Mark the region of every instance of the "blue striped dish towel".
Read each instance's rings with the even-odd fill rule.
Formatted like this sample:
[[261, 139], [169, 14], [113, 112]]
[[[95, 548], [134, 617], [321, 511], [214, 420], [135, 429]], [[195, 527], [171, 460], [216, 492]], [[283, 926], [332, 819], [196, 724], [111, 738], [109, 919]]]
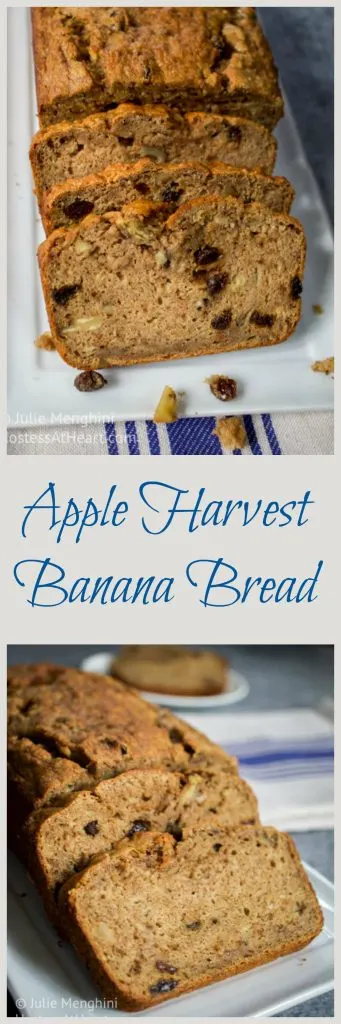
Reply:
[[215, 417], [204, 417], [182, 418], [171, 424], [156, 424], [152, 421], [130, 421], [105, 424], [105, 439], [109, 455], [268, 455], [295, 454], [333, 454], [333, 417], [331, 413], [308, 413], [274, 414], [264, 413], [255, 415], [246, 415], [242, 417], [247, 437], [247, 443], [242, 450], [237, 448], [231, 451], [223, 449], [217, 436], [214, 432], [216, 423]]
[[216, 420], [212, 417], [182, 418], [171, 424], [156, 424], [150, 420], [132, 420], [79, 425], [52, 427], [9, 428], [7, 454], [52, 456], [56, 454], [71, 455], [112, 455], [116, 456], [223, 455], [327, 455], [333, 453], [333, 415], [329, 412], [309, 413], [292, 413], [246, 415], [242, 417], [247, 435], [247, 443], [243, 449], [223, 450], [217, 435], [213, 433]]
[[192, 455], [199, 454], [216, 455], [229, 454], [236, 455], [247, 454], [260, 455], [264, 454], [281, 455], [282, 450], [273, 419], [269, 413], [254, 417], [247, 415], [242, 417], [247, 437], [247, 444], [243, 450], [236, 448], [231, 451], [224, 451], [215, 432], [216, 421], [214, 417], [204, 417], [182, 418], [168, 425], [156, 424], [152, 421], [127, 421], [123, 423], [105, 423], [105, 430], [108, 453], [114, 455], [141, 455]]
[[289, 711], [267, 712], [237, 712], [221, 709], [220, 713], [198, 714], [183, 716], [226, 750], [238, 758], [240, 774], [250, 783], [258, 798], [261, 819], [264, 824], [271, 824], [281, 829], [301, 831], [333, 828], [334, 738], [332, 724], [316, 711], [308, 709], [293, 709]]

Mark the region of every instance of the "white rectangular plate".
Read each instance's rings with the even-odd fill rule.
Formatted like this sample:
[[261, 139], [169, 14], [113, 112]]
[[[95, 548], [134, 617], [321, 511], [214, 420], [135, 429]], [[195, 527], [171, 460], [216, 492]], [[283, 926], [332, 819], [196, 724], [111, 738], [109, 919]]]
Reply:
[[[238, 381], [239, 394], [228, 410], [233, 414], [298, 410], [331, 410], [333, 386], [331, 378], [311, 371], [312, 361], [331, 356], [333, 343], [333, 245], [331, 229], [313, 176], [304, 154], [289, 109], [278, 127], [279, 154], [276, 172], [289, 178], [297, 191], [293, 212], [304, 224], [308, 243], [307, 269], [305, 277], [302, 320], [292, 338], [278, 346], [156, 364], [105, 371], [107, 386], [91, 395], [77, 392], [73, 385], [76, 371], [62, 362], [57, 354], [44, 352], [33, 347], [35, 338], [47, 328], [47, 323], [35, 253], [43, 234], [33, 193], [28, 154], [31, 137], [38, 127], [33, 79], [28, 11], [23, 8], [8, 8], [9, 30], [9, 97], [8, 280], [9, 284], [8, 349], [8, 412], [10, 425], [42, 425], [82, 421], [82, 417], [92, 415], [98, 420], [127, 420], [151, 417], [165, 383], [184, 394], [181, 403], [181, 416], [209, 416], [221, 414], [224, 409], [211, 394], [205, 379], [213, 373], [227, 373]], [[312, 304], [323, 306], [323, 315], [314, 314]]]
[[[107, 1017], [131, 1019], [133, 1015], [99, 1006], [94, 1012], [93, 1003], [96, 998], [96, 992], [85, 970], [68, 943], [58, 944], [57, 935], [49, 924], [36, 891], [19, 861], [11, 854], [9, 858], [8, 931], [8, 977], [10, 991], [21, 1013], [29, 1017]], [[334, 889], [332, 884], [316, 871], [305, 865], [323, 911], [325, 922], [322, 933], [306, 949], [225, 981], [212, 985], [186, 996], [175, 999], [133, 1016], [182, 1017], [255, 1017], [270, 1016], [333, 989], [333, 975]]]

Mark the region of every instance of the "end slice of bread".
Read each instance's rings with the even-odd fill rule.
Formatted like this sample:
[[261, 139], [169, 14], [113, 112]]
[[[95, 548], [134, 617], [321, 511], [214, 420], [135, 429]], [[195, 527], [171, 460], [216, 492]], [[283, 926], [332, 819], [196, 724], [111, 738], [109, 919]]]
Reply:
[[218, 828], [189, 830], [178, 844], [171, 836], [154, 833], [137, 836], [119, 843], [113, 853], [105, 855], [66, 885], [61, 892], [61, 905], [66, 916], [71, 939], [82, 958], [86, 961], [103, 996], [108, 999], [117, 998], [120, 1009], [136, 1011], [255, 967], [304, 947], [319, 933], [323, 925], [322, 913], [291, 838], [271, 828]]
[[284, 214], [274, 213], [258, 203], [247, 205], [235, 198], [217, 198], [213, 196], [185, 203], [167, 220], [166, 205], [141, 201], [100, 217], [91, 215], [75, 228], [54, 231], [39, 249], [40, 270], [51, 330], [59, 352], [66, 362], [79, 368], [89, 369], [191, 356], [278, 343], [291, 335], [299, 320], [306, 245], [303, 229], [298, 221]]

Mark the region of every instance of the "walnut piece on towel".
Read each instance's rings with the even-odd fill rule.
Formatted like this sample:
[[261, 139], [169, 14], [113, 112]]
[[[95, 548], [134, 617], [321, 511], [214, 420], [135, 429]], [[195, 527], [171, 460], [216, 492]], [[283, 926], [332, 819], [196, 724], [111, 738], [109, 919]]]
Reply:
[[242, 448], [247, 444], [247, 434], [242, 419], [239, 417], [225, 417], [216, 420], [216, 425], [213, 433], [217, 435], [223, 448], [231, 449]]

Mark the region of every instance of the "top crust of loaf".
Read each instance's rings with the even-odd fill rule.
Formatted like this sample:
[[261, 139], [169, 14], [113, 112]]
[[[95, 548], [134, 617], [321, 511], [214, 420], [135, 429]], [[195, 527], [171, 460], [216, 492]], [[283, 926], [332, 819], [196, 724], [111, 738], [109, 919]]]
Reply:
[[198, 732], [172, 715], [145, 701], [132, 689], [112, 677], [97, 675], [59, 666], [19, 666], [10, 669], [8, 703], [9, 765], [10, 778], [22, 795], [24, 813], [67, 796], [72, 791], [93, 786], [96, 782], [135, 767], [158, 766], [181, 770], [213, 758], [236, 770], [236, 762]]
[[32, 8], [32, 21], [39, 117], [43, 126], [65, 119], [72, 120], [89, 111], [127, 100], [166, 102], [181, 109], [220, 109], [233, 113], [242, 113], [273, 127], [283, 112], [283, 103], [270, 50], [252, 8], [59, 8]]

